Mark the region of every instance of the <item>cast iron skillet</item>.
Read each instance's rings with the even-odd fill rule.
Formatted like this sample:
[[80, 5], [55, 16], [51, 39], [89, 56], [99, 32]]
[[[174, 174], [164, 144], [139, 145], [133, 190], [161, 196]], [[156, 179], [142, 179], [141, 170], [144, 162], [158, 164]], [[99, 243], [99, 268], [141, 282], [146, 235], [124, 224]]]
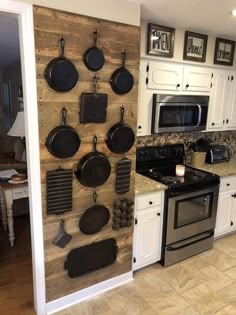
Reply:
[[80, 146], [81, 141], [79, 136], [74, 128], [71, 127], [66, 125], [66, 109], [64, 106], [61, 111], [61, 125], [53, 129], [49, 134], [46, 140], [45, 144], [49, 152], [54, 156], [58, 158], [67, 158], [73, 156], [78, 150]]
[[135, 135], [133, 130], [128, 125], [124, 123], [124, 107], [123, 105], [120, 109], [120, 111], [121, 117], [120, 122], [112, 126], [109, 130], [106, 137], [106, 142], [107, 146], [111, 152], [119, 154], [122, 154], [130, 150], [134, 143], [135, 139]]
[[122, 66], [114, 71], [109, 81], [114, 92], [120, 95], [126, 94], [126, 93], [130, 92], [133, 87], [134, 83], [134, 79], [132, 74], [125, 68], [126, 53], [124, 50], [122, 53]]
[[94, 205], [86, 210], [81, 217], [79, 223], [79, 227], [82, 233], [90, 235], [98, 232], [108, 223], [110, 216], [109, 210], [104, 206], [102, 205], [97, 205], [96, 202], [97, 198], [97, 194], [95, 191], [93, 194]]
[[59, 57], [55, 58], [48, 63], [45, 70], [44, 75], [47, 82], [52, 89], [58, 92], [66, 92], [71, 90], [76, 84], [79, 78], [79, 75], [73, 63], [64, 56], [65, 42], [65, 38], [64, 40], [63, 35], [60, 40], [60, 49], [61, 53]]
[[95, 136], [94, 135], [93, 142], [93, 151], [87, 154], [82, 158], [78, 164], [77, 169], [75, 173], [79, 182], [83, 185], [87, 187], [97, 187], [104, 184], [106, 182], [110, 175], [111, 171], [111, 166], [107, 157], [102, 153], [96, 150], [97, 141], [97, 137]]
[[105, 62], [105, 59], [103, 53], [101, 49], [97, 48], [97, 30], [93, 32], [93, 46], [91, 47], [84, 53], [83, 60], [87, 68], [92, 71], [96, 71], [100, 70], [103, 66]]

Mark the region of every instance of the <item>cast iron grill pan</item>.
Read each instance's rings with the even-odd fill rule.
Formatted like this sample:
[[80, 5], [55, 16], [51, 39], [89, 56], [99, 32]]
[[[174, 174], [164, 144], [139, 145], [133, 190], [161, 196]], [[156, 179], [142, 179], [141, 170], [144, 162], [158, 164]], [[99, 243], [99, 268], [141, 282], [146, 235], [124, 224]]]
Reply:
[[80, 110], [80, 123], [103, 123], [106, 121], [107, 109], [108, 96], [107, 94], [97, 93], [82, 93], [81, 95]]
[[116, 240], [112, 238], [93, 243], [82, 247], [80, 247], [72, 250], [68, 253], [66, 262], [64, 263], [64, 267], [67, 271], [70, 278], [75, 278], [86, 274], [99, 269], [104, 268], [112, 264], [116, 261], [118, 248], [116, 244]]
[[48, 171], [46, 174], [47, 196], [47, 214], [58, 214], [73, 210], [72, 209], [72, 184], [73, 174], [72, 169], [69, 170], [60, 169], [53, 171]]

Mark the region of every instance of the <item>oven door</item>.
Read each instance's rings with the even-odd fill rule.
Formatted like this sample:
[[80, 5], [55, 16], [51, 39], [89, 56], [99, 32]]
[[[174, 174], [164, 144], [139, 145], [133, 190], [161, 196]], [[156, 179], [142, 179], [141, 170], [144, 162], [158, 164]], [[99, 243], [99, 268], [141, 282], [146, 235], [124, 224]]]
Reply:
[[207, 117], [208, 107], [207, 105], [198, 104], [174, 103], [156, 103], [155, 114], [154, 133], [169, 132], [176, 132], [187, 131], [196, 130], [194, 131], [201, 130], [205, 130], [206, 128]]
[[175, 194], [174, 198], [170, 193], [170, 198], [168, 199], [167, 214], [167, 232], [166, 245], [174, 243], [210, 230], [215, 228], [216, 216], [218, 199], [219, 191], [219, 185], [213, 187], [186, 193]]

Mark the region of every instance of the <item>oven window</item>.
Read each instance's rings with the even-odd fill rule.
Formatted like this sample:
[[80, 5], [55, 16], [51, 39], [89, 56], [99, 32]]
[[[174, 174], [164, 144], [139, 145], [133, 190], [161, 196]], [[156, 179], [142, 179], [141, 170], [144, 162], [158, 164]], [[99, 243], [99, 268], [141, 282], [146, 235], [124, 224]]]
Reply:
[[211, 217], [212, 213], [212, 209], [213, 199], [214, 193], [212, 192], [210, 193], [198, 196], [195, 196], [187, 199], [183, 199], [176, 202], [175, 215], [175, 228], [177, 228], [197, 222]]
[[197, 124], [198, 120], [198, 115], [199, 111], [197, 106], [195, 105], [189, 105], [185, 106], [177, 105], [169, 105], [167, 106], [160, 106], [160, 110], [159, 127], [176, 127], [193, 126]]

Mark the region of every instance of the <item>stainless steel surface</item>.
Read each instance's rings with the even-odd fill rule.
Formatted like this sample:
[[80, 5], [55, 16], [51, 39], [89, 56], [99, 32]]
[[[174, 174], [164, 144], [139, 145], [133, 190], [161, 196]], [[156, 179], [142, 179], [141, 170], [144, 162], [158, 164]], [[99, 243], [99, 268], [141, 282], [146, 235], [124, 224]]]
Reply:
[[[152, 132], [155, 133], [176, 132], [193, 131], [199, 131], [206, 129], [207, 118], [204, 125], [200, 125], [202, 118], [202, 107], [208, 107], [209, 98], [208, 96], [180, 95], [169, 95], [153, 94], [153, 101], [152, 124]], [[181, 126], [160, 127], [160, 109], [165, 106], [166, 107], [170, 106], [173, 107], [181, 106], [186, 107], [190, 106], [194, 107], [194, 106], [198, 107], [198, 118], [197, 123], [190, 126], [185, 125]]]
[[[214, 187], [209, 188], [202, 190], [197, 190], [193, 192], [185, 194], [185, 192], [179, 196], [168, 199], [167, 214], [167, 222], [166, 245], [168, 245], [180, 241], [199, 234], [209, 230], [214, 229], [215, 225], [219, 190], [219, 185]], [[181, 211], [180, 206], [179, 206], [181, 202], [186, 202], [185, 207], [188, 207], [186, 212], [189, 216], [187, 222], [182, 225], [177, 223], [178, 217], [178, 211]], [[209, 216], [204, 217], [204, 206], [208, 212], [209, 208]], [[209, 204], [207, 204], [206, 196], [210, 196]], [[182, 216], [186, 215], [183, 208], [182, 211]], [[198, 197], [200, 200], [195, 199]]]
[[209, 164], [213, 164], [217, 163], [230, 161], [232, 154], [232, 150], [229, 146], [223, 145], [211, 145], [209, 150], [207, 153], [206, 158], [206, 162]]
[[179, 241], [177, 245], [175, 244], [174, 244], [170, 246], [166, 246], [164, 250], [164, 266], [168, 266], [176, 263], [180, 261], [210, 249], [213, 247], [214, 236], [214, 232], [213, 231], [209, 231], [196, 236], [195, 236], [191, 238], [180, 242]]

